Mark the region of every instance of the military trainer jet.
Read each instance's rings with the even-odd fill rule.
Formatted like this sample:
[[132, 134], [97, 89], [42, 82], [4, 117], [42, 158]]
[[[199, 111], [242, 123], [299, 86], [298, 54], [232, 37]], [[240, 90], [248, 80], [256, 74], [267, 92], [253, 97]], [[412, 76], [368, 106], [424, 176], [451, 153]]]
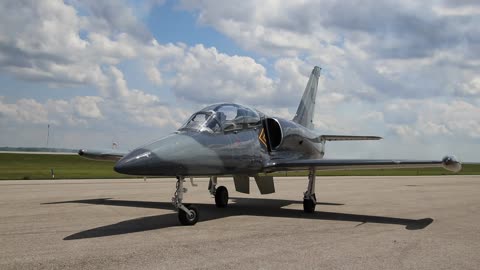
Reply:
[[118, 173], [143, 176], [165, 176], [176, 177], [177, 181], [172, 203], [178, 214], [180, 223], [184, 225], [193, 225], [199, 220], [199, 212], [195, 206], [183, 203], [185, 178], [210, 176], [209, 191], [215, 198], [216, 207], [222, 208], [227, 206], [229, 198], [227, 187], [222, 186], [217, 187], [217, 176], [232, 176], [237, 192], [249, 193], [250, 176], [254, 178], [261, 194], [275, 193], [274, 178], [266, 174], [279, 171], [308, 170], [308, 184], [303, 196], [303, 210], [308, 213], [314, 212], [316, 204], [315, 185], [317, 170], [336, 170], [386, 168], [414, 168], [441, 167], [454, 172], [461, 170], [461, 164], [452, 156], [447, 156], [438, 161], [345, 159], [324, 159], [326, 141], [365, 140], [378, 140], [382, 137], [370, 136], [320, 135], [313, 132], [313, 118], [320, 68], [314, 67], [293, 120], [288, 120], [273, 116], [268, 116], [257, 110], [243, 105], [231, 103], [222, 103], [211, 105], [195, 113], [175, 132], [163, 138], [140, 147], [128, 153], [80, 150], [79, 155], [92, 159], [109, 160], [117, 160], [114, 169]]

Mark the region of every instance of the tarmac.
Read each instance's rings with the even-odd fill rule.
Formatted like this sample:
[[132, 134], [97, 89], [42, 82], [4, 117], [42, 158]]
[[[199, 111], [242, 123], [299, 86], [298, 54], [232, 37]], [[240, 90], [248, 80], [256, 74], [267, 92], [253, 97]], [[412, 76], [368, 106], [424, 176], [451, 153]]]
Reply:
[[227, 186], [231, 198], [229, 206], [224, 209], [215, 208], [213, 199], [207, 191], [208, 179], [196, 179], [197, 188], [188, 183], [184, 201], [196, 205], [200, 211], [200, 221], [194, 226], [180, 226], [170, 201], [176, 185], [174, 179], [70, 180], [0, 181], [0, 269], [480, 269], [480, 176], [424, 176], [418, 177], [318, 177], [316, 196], [319, 201], [314, 214], [302, 213], [302, 194], [308, 184], [305, 177], [276, 178], [276, 194], [260, 195], [253, 181], [251, 183], [252, 195], [235, 192], [232, 179], [220, 178], [218, 184]]

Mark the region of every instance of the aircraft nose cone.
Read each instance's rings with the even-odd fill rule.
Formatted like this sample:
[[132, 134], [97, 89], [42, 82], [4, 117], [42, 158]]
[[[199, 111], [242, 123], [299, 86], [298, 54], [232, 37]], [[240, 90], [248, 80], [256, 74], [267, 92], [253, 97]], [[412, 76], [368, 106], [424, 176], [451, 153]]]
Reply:
[[152, 153], [146, 149], [136, 149], [125, 156], [121, 159], [115, 164], [114, 169], [116, 172], [124, 174], [137, 175], [143, 175], [148, 167], [150, 162]]

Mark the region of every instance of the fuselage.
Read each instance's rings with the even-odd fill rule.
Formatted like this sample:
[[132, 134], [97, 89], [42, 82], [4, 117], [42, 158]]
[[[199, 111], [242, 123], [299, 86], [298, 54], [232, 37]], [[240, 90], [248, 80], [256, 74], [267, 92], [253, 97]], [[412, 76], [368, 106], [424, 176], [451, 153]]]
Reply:
[[[253, 175], [263, 172], [265, 164], [273, 160], [307, 158], [323, 158], [324, 144], [312, 141], [316, 136], [312, 131], [292, 121], [279, 118], [267, 117], [263, 114], [255, 124], [243, 125], [231, 129], [223, 128], [216, 131], [198, 129], [194, 130], [183, 128], [163, 138], [135, 149], [116, 163], [115, 170], [120, 173], [135, 175], [162, 176], [211, 176], [239, 174], [246, 175]], [[274, 121], [272, 126], [268, 121]]]

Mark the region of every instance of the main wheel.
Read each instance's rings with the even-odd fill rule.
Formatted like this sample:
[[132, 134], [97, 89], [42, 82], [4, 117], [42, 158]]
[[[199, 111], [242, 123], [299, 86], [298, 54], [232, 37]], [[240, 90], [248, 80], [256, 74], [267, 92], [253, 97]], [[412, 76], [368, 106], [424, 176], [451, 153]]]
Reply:
[[303, 208], [305, 213], [313, 213], [315, 210], [315, 206], [316, 206], [315, 202], [311, 199], [304, 199], [303, 202]]
[[186, 208], [190, 210], [190, 213], [188, 213], [180, 209], [178, 213], [178, 217], [181, 224], [184, 225], [188, 226], [195, 225], [197, 222], [199, 218], [199, 213], [196, 207], [192, 205], [185, 205]]
[[223, 186], [221, 186], [217, 188], [215, 194], [215, 203], [218, 208], [224, 208], [227, 206], [229, 197], [227, 188]]

